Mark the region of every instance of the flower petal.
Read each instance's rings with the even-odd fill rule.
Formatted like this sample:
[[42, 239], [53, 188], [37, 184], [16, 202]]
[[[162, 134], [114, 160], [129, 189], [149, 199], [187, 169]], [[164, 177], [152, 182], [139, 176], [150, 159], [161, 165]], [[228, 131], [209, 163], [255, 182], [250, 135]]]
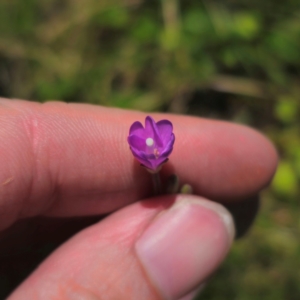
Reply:
[[150, 169], [153, 169], [151, 162], [151, 161], [148, 160], [145, 156], [144, 152], [140, 151], [139, 150], [135, 148], [131, 148], [132, 153], [137, 160], [146, 167]]
[[141, 137], [145, 139], [147, 138], [147, 134], [144, 127], [143, 126], [140, 122], [137, 121], [135, 122], [131, 125], [129, 132], [129, 135], [133, 135], [133, 134]]
[[160, 137], [160, 135], [157, 127], [155, 122], [152, 117], [148, 116], [147, 116], [145, 120], [145, 130], [148, 135], [149, 133], [149, 137], [153, 138], [156, 145], [159, 147], [163, 146], [163, 143]]
[[172, 134], [169, 140], [168, 140], [166, 145], [162, 153], [161, 152], [161, 156], [166, 157], [168, 157], [172, 151], [173, 149], [173, 145], [175, 141], [175, 136], [172, 132]]
[[128, 137], [128, 142], [131, 147], [135, 148], [140, 151], [144, 151], [146, 150], [146, 146], [145, 139], [141, 138], [141, 137], [134, 134]]
[[171, 122], [167, 120], [162, 120], [156, 123], [159, 133], [159, 134], [164, 145], [166, 145], [169, 141], [173, 131], [173, 126]]
[[154, 170], [155, 170], [163, 163], [168, 159], [166, 157], [162, 157], [156, 158], [154, 154], [147, 154], [142, 151], [137, 150], [139, 149], [131, 148], [131, 150], [133, 154], [139, 162], [149, 169]]

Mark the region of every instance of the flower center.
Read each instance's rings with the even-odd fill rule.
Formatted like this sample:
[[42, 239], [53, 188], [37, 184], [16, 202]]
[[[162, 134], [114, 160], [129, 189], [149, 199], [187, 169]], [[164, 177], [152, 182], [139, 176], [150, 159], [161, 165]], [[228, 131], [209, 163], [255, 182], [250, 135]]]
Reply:
[[[157, 148], [154, 145], [154, 143], [155, 144], [153, 139], [149, 137], [150, 138], [147, 138], [145, 142], [148, 147], [147, 153], [148, 152], [153, 153], [156, 159], [158, 158], [160, 154]], [[154, 147], [154, 148], [153, 150], [153, 145]]]
[[154, 140], [151, 138], [147, 138], [146, 140], [146, 144], [149, 148], [150, 147], [154, 145]]

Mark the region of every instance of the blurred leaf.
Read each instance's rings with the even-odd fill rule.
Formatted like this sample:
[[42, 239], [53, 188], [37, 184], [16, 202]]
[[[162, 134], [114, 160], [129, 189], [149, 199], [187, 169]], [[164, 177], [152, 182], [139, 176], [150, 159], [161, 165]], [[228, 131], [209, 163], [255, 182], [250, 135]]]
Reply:
[[114, 28], [121, 28], [126, 25], [126, 24], [129, 20], [128, 11], [126, 8], [119, 6], [115, 6], [117, 7], [111, 7], [102, 11], [99, 12], [99, 14], [94, 16], [93, 20], [99, 22], [97, 23], [102, 24], [108, 26], [108, 25]]
[[298, 242], [296, 236], [291, 232], [285, 229], [274, 227], [267, 237], [267, 241], [271, 246], [274, 250], [275, 253], [279, 256], [283, 257], [288, 256], [292, 256], [296, 254], [298, 246]]
[[130, 108], [138, 110], [147, 111], [152, 111], [159, 108], [161, 105], [161, 101], [156, 94], [151, 93], [145, 94], [136, 91], [136, 92], [131, 94], [121, 93], [113, 93], [112, 96], [112, 104], [115, 106], [123, 108]]
[[274, 113], [277, 118], [281, 121], [285, 123], [290, 123], [294, 122], [297, 118], [298, 112], [298, 104], [294, 99], [289, 96], [282, 96], [284, 97], [280, 97], [279, 101], [276, 104], [274, 108]]
[[207, 16], [203, 10], [197, 9], [195, 10], [188, 10], [188, 12], [184, 15], [183, 22], [183, 26], [186, 31], [190, 33], [195, 34], [207, 36], [209, 32], [211, 35], [212, 33], [211, 32], [213, 29], [209, 20]]
[[42, 100], [61, 100], [59, 99], [67, 100], [72, 93], [74, 93], [73, 80], [69, 80], [65, 78], [57, 78], [57, 79], [50, 81], [51, 80], [47, 81], [40, 80], [37, 85], [36, 90], [38, 97]]
[[150, 94], [146, 94], [139, 96], [141, 97], [136, 97], [132, 103], [132, 107], [133, 107], [138, 110], [145, 111], [153, 111], [159, 109], [162, 104], [162, 102], [158, 95], [149, 93]]
[[278, 166], [278, 168], [275, 176], [273, 180], [272, 185], [273, 189], [278, 193], [284, 196], [284, 195], [289, 196], [295, 195], [295, 194], [297, 190], [298, 184], [295, 172], [289, 162], [285, 161], [281, 161]]
[[177, 48], [179, 44], [180, 40], [180, 34], [177, 28], [167, 28], [166, 30], [162, 32], [160, 36], [160, 40], [162, 47], [163, 48], [167, 50], [173, 50]]
[[155, 41], [157, 33], [159, 32], [159, 29], [156, 23], [152, 20], [150, 18], [142, 17], [137, 24], [133, 27], [131, 32], [134, 38], [136, 38], [138, 42], [146, 42]]
[[244, 12], [240, 13], [236, 13], [234, 16], [234, 30], [237, 34], [243, 38], [247, 39], [251, 39], [258, 35], [261, 26], [258, 18], [253, 14], [247, 13], [248, 12]]
[[267, 41], [273, 53], [277, 54], [278, 56], [288, 62], [294, 62], [298, 63], [300, 58], [299, 47], [299, 45], [296, 45], [294, 41], [285, 33], [287, 32], [275, 32], [269, 37], [268, 41]]
[[224, 51], [221, 55], [222, 60], [224, 64], [228, 67], [233, 67], [237, 64], [238, 60], [238, 57], [236, 55], [235, 51], [234, 51], [228, 47], [229, 48], [224, 49]]

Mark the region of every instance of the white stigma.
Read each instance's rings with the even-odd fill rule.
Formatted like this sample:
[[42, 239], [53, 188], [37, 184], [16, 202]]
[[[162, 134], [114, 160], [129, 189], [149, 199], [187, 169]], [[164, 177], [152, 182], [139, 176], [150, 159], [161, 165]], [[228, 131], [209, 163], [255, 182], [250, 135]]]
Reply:
[[149, 148], [150, 147], [154, 145], [154, 140], [151, 138], [147, 138], [146, 140], [146, 144]]

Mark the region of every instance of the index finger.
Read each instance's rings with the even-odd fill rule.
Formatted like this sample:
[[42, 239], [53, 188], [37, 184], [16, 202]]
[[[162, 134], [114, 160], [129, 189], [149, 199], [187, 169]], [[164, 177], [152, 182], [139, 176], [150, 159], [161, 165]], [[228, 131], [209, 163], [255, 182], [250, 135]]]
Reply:
[[[151, 195], [151, 177], [133, 158], [126, 140], [130, 125], [137, 120], [144, 122], [145, 113], [79, 104], [69, 104], [58, 102], [50, 102], [42, 104], [17, 100], [12, 101], [1, 99], [0, 120], [1, 124], [0, 135], [0, 187], [1, 228], [6, 227], [18, 218], [40, 215], [73, 216], [107, 213], [135, 201]], [[173, 123], [176, 140], [173, 152], [167, 165], [171, 166], [182, 182], [186, 182], [192, 185], [196, 194], [218, 201], [236, 200], [255, 194], [269, 182], [276, 168], [277, 154], [271, 143], [263, 136], [250, 128], [225, 122], [208, 120], [185, 116], [153, 114], [154, 120], [168, 119]]]

